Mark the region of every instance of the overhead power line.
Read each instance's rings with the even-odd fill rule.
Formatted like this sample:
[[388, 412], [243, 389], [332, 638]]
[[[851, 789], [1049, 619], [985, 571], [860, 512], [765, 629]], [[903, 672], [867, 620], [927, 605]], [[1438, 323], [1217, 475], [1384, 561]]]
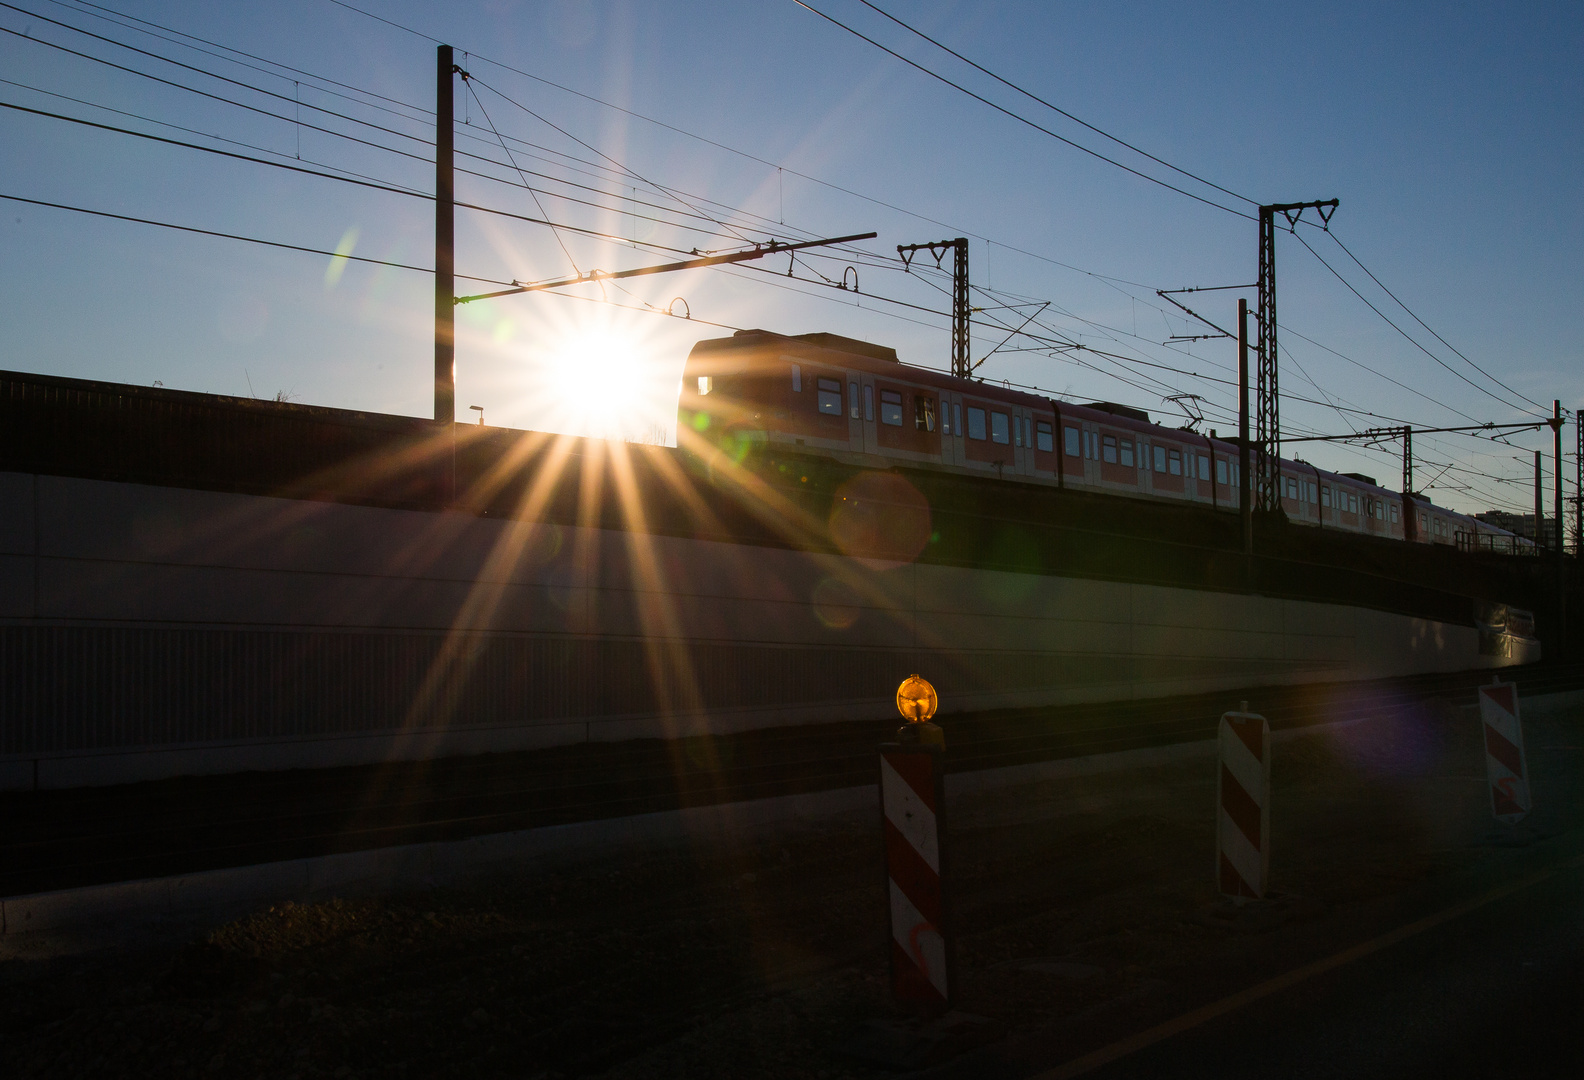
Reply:
[[1367, 298], [1321, 256], [1313, 248], [1303, 237], [1294, 231], [1292, 235], [1329, 271], [1351, 292], [1407, 341], [1466, 384], [1505, 406], [1524, 412], [1530, 411], [1504, 399], [1473, 381], [1428, 349], [1399, 326]]
[[981, 65], [906, 22], [891, 14], [868, 0], [858, 0], [864, 5], [899, 26], [1018, 93], [1105, 138], [1175, 172], [1256, 207], [1258, 201], [1179, 167], [1080, 118]]
[[[0, 199], [37, 206], [191, 233], [319, 255], [356, 262], [425, 273], [433, 273], [433, 268], [295, 244], [116, 213], [4, 193], [0, 193]], [[458, 277], [489, 284], [510, 284], [500, 280], [458, 274]]]
[[1009, 117], [1062, 143], [1147, 181], [1207, 205], [1249, 220], [1255, 220], [1253, 216], [1184, 189], [1134, 168], [1062, 135], [967, 88], [947, 77], [893, 50], [802, 0], [792, 0], [792, 2], [926, 75]]
[[1460, 351], [1426, 323], [1399, 298], [1367, 267], [1358, 258], [1335, 234], [1331, 232], [1331, 238], [1354, 263], [1404, 311], [1437, 340], [1492, 382], [1537, 408], [1544, 410], [1545, 406], [1541, 403], [1533, 400], [1491, 374]]

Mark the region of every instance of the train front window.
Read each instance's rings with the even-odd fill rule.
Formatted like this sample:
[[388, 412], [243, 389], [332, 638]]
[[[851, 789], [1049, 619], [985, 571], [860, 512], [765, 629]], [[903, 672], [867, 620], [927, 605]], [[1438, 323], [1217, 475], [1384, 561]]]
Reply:
[[820, 378], [817, 381], [818, 397], [817, 395], [818, 412], [839, 417], [842, 411], [841, 384], [839, 380]]
[[1043, 452], [1053, 452], [1054, 446], [1052, 424], [1040, 422], [1036, 426], [1036, 448]]
[[1115, 436], [1103, 436], [1102, 447], [1103, 460], [1107, 463], [1115, 464], [1119, 462], [1118, 442]]
[[991, 428], [991, 440], [995, 443], [1005, 445], [1010, 442], [1010, 422], [1007, 413], [993, 412], [990, 414]]
[[882, 423], [891, 426], [901, 426], [903, 422], [902, 397], [898, 392], [882, 390], [880, 396], [880, 418]]

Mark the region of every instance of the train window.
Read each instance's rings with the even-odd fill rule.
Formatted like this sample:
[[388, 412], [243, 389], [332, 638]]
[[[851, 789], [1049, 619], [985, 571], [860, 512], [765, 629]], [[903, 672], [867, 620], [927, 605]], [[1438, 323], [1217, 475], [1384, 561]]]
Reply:
[[1064, 427], [1064, 451], [1066, 455], [1076, 457], [1080, 455], [1080, 440], [1079, 429], [1072, 427]]
[[1181, 453], [1176, 450], [1171, 450], [1168, 456], [1168, 470], [1170, 474], [1176, 476], [1182, 474], [1182, 466]]
[[1024, 443], [1022, 423], [1020, 417], [1014, 415], [1012, 418], [1012, 425], [1014, 440], [1014, 445], [1021, 447]]
[[712, 376], [697, 376], [697, 389], [700, 396], [708, 395], [713, 390], [713, 383]]
[[1399, 523], [1399, 507], [1395, 504], [1390, 505], [1390, 520], [1393, 525]]
[[1312, 482], [1306, 482], [1307, 490], [1307, 501], [1312, 504], [1318, 504], [1318, 495], [1317, 486]]
[[892, 426], [901, 426], [903, 421], [902, 398], [900, 392], [882, 390], [880, 396], [880, 417], [881, 423]]
[[991, 442], [1006, 445], [1010, 442], [1009, 418], [1006, 413], [992, 411], [990, 415], [991, 433]]
[[1116, 436], [1103, 436], [1102, 445], [1102, 456], [1105, 463], [1117, 464], [1119, 459], [1118, 450], [1118, 442]]
[[1036, 446], [1038, 450], [1045, 452], [1052, 452], [1054, 448], [1052, 424], [1041, 422], [1036, 424]]
[[960, 403], [954, 403], [952, 407], [953, 416], [952, 423], [953, 432], [960, 436], [963, 431], [962, 411]]
[[1220, 485], [1227, 485], [1229, 480], [1228, 463], [1224, 460], [1217, 459], [1215, 466], [1216, 483]]
[[863, 389], [863, 404], [864, 420], [867, 422], [874, 422], [874, 390], [872, 386], [866, 385]]
[[933, 432], [935, 428], [935, 411], [933, 398], [922, 395], [915, 395], [915, 429]]
[[1320, 502], [1323, 507], [1331, 507], [1331, 489], [1323, 485], [1320, 489]]
[[1198, 457], [1198, 477], [1201, 479], [1209, 479], [1211, 474], [1210, 464], [1210, 460], [1207, 455], [1201, 454]]
[[1347, 512], [1355, 514], [1358, 512], [1358, 499], [1356, 494], [1349, 492], [1347, 495]]
[[858, 385], [856, 382], [849, 382], [848, 386], [850, 407], [850, 418], [855, 420], [860, 418], [860, 411]]
[[818, 411], [823, 414], [834, 415], [840, 415], [842, 411], [841, 384], [839, 380], [819, 378], [817, 382], [818, 395], [817, 400]]
[[793, 364], [791, 367], [792, 388], [794, 392], [801, 392], [802, 386], [801, 367], [797, 364]]
[[951, 419], [951, 404], [943, 398], [940, 407], [940, 419], [941, 429], [943, 434], [950, 434], [953, 430]]
[[[968, 438], [983, 441], [987, 438], [986, 423], [986, 414], [984, 409], [970, 406], [967, 411], [968, 415]], [[1076, 439], [1074, 441], [1074, 453], [1076, 453]]]
[[1131, 439], [1122, 439], [1120, 442], [1120, 464], [1131, 467], [1135, 464], [1134, 455], [1134, 445]]
[[1164, 447], [1157, 445], [1153, 447], [1153, 455], [1154, 471], [1162, 473], [1166, 472], [1166, 451]]

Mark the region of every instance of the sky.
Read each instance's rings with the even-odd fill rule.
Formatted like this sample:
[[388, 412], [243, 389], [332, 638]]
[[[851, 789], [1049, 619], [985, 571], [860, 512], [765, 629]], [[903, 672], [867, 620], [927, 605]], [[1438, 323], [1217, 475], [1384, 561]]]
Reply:
[[[0, 194], [60, 205], [0, 201], [0, 368], [415, 415], [431, 414], [433, 202], [435, 44], [451, 43], [469, 79], [455, 81], [459, 168], [457, 199], [501, 213], [457, 209], [457, 264], [460, 294], [790, 240], [878, 232], [878, 238], [817, 253], [478, 301], [458, 307], [457, 417], [501, 425], [652, 441], [671, 438], [680, 369], [693, 342], [753, 326], [790, 334], [827, 331], [893, 346], [908, 363], [949, 367], [949, 274], [900, 266], [896, 245], [969, 237], [977, 374], [1069, 398], [1127, 403], [1167, 422], [1235, 432], [1235, 343], [1194, 322], [1155, 290], [1216, 288], [1176, 297], [1224, 330], [1257, 274], [1256, 204], [1339, 198], [1330, 233], [1303, 223], [1276, 237], [1283, 435], [1298, 437], [1409, 423], [1419, 428], [1522, 421], [1561, 403], [1583, 408], [1584, 236], [1584, 8], [1576, 4], [1240, 4], [1001, 2], [807, 0], [875, 45], [791, 0], [740, 2], [281, 0], [252, 6], [142, 0], [18, 0], [0, 6], [0, 101], [126, 131], [0, 108]], [[1416, 433], [1416, 485], [1455, 510], [1533, 507], [1533, 449], [1551, 447], [1548, 429], [1498, 441]], [[1288, 453], [1398, 486], [1401, 451], [1386, 444], [1293, 444]], [[306, 252], [170, 228], [169, 224], [306, 248]], [[1572, 490], [1576, 428], [1568, 423], [1564, 474]], [[1014, 85], [999, 82], [909, 30], [910, 26]], [[959, 85], [952, 87], [880, 49], [882, 45]]]

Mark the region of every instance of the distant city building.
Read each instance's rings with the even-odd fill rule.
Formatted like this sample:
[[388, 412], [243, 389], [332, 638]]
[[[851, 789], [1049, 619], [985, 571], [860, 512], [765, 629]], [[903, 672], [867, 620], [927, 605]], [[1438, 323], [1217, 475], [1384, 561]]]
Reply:
[[[1531, 513], [1514, 513], [1496, 510], [1474, 514], [1477, 520], [1533, 540], [1536, 536], [1535, 525], [1535, 515]], [[1544, 531], [1540, 541], [1543, 546], [1555, 537], [1555, 516], [1542, 516], [1541, 523]]]

